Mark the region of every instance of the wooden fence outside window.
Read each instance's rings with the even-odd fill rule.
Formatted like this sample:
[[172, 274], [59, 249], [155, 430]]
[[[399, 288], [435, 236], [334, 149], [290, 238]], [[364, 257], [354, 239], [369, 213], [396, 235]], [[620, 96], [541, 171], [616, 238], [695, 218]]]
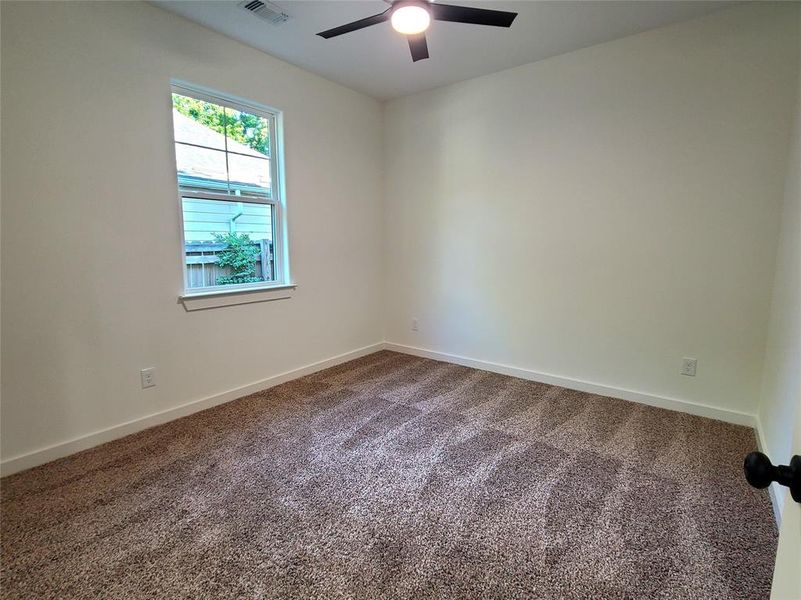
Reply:
[[[231, 270], [227, 267], [222, 268], [217, 265], [217, 254], [227, 246], [223, 243], [207, 242], [186, 242], [185, 248], [187, 283], [187, 289], [216, 286], [218, 277], [231, 275]], [[274, 281], [274, 254], [271, 240], [253, 240], [253, 245], [259, 248], [259, 255], [255, 264], [255, 276], [264, 281]]]

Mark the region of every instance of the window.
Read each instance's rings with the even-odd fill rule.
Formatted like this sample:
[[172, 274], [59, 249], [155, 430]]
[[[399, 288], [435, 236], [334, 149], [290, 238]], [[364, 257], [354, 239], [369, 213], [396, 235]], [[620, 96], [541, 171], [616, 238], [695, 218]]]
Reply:
[[230, 99], [181, 85], [172, 85], [173, 122], [178, 186], [181, 204], [183, 232], [183, 256], [186, 296], [210, 292], [250, 290], [265, 287], [288, 285], [288, 269], [283, 241], [285, 232], [278, 163], [280, 139], [276, 129], [279, 113], [250, 103]]

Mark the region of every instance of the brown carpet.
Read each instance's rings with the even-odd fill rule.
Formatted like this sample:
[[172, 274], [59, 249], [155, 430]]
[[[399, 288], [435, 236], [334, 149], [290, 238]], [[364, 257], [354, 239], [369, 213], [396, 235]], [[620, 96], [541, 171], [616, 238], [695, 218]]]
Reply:
[[747, 428], [396, 353], [381, 352], [2, 480], [2, 598], [767, 598], [777, 535], [767, 494], [748, 488], [741, 474], [742, 457], [755, 447], [753, 432]]

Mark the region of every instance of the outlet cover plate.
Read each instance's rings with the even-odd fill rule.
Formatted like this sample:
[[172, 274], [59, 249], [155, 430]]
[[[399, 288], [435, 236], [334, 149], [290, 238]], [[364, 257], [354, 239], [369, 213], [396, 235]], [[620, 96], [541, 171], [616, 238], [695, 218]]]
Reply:
[[156, 379], [155, 366], [150, 368], [142, 369], [140, 372], [141, 388], [145, 389], [157, 386], [156, 385]]

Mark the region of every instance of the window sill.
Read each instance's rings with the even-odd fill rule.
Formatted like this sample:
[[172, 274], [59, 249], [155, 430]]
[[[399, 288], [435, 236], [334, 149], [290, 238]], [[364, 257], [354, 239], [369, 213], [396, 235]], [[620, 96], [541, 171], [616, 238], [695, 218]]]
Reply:
[[288, 299], [294, 295], [297, 285], [293, 284], [282, 284], [253, 288], [201, 292], [194, 294], [190, 293], [180, 296], [179, 300], [187, 312], [229, 306]]

